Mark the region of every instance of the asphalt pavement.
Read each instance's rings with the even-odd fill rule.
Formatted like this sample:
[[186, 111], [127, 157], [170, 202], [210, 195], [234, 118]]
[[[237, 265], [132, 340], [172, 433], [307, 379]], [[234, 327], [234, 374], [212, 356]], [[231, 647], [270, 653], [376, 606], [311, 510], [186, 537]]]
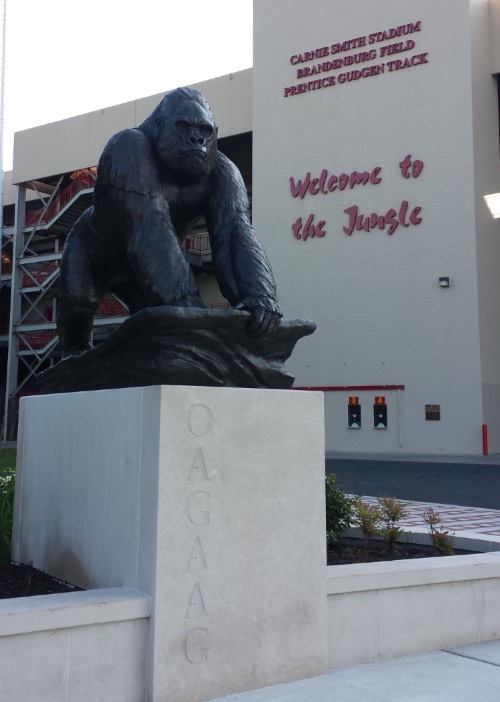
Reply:
[[348, 454], [329, 454], [326, 460], [326, 473], [336, 475], [338, 486], [348, 493], [363, 496], [388, 496], [404, 500], [476, 507], [500, 510], [500, 455], [484, 457], [441, 457], [402, 457], [391, 455], [374, 457]]

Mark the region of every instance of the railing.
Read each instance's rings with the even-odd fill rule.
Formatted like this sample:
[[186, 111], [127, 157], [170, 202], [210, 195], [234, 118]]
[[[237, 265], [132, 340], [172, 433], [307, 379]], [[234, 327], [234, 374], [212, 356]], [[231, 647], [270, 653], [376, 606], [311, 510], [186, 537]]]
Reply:
[[61, 193], [57, 195], [48, 207], [44, 211], [44, 207], [26, 213], [25, 222], [25, 226], [33, 226], [50, 222], [66, 205], [69, 201], [73, 199], [77, 193], [84, 189], [93, 188], [95, 183], [94, 178], [91, 173], [87, 171], [79, 174], [68, 187], [64, 189]]
[[8, 275], [12, 274], [12, 261], [2, 261], [1, 266], [1, 274], [4, 275]]
[[187, 236], [185, 242], [186, 252], [191, 253], [197, 255], [201, 255], [210, 253], [211, 251], [208, 233], [192, 233]]
[[56, 330], [48, 330], [42, 332], [26, 334], [20, 337], [19, 346], [19, 350], [38, 350], [43, 349], [56, 335]]
[[36, 287], [37, 285], [42, 286], [50, 275], [57, 269], [59, 265], [58, 261], [50, 261], [40, 268], [29, 271], [30, 272], [23, 271], [22, 282], [22, 287], [27, 288]]
[[118, 316], [128, 316], [128, 310], [119, 302], [110, 301], [106, 300], [102, 300], [100, 303], [96, 312], [97, 316], [109, 317]]

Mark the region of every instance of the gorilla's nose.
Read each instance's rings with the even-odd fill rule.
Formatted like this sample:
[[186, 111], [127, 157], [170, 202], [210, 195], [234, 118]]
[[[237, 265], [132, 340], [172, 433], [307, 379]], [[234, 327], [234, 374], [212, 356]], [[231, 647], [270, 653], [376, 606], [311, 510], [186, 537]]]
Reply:
[[205, 142], [205, 140], [201, 135], [197, 134], [191, 134], [188, 138], [188, 140], [191, 144], [196, 145], [203, 145]]

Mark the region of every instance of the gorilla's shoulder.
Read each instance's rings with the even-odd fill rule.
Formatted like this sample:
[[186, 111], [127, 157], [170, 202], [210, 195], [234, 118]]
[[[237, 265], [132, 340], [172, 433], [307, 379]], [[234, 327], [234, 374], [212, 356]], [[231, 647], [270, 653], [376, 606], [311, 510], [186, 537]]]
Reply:
[[135, 128], [128, 128], [118, 132], [111, 137], [107, 143], [105, 149], [110, 150], [124, 150], [132, 152], [136, 150], [141, 150], [152, 147], [151, 146], [149, 137], [143, 132]]
[[147, 135], [136, 129], [131, 128], [120, 131], [111, 137], [103, 151], [98, 166], [98, 173], [112, 182], [121, 183], [124, 179], [128, 182], [136, 177], [139, 172], [147, 171], [154, 167], [154, 157], [151, 143]]
[[237, 212], [246, 212], [248, 208], [248, 200], [246, 187], [240, 172], [236, 166], [226, 155], [219, 151], [216, 158], [209, 182], [209, 201], [208, 205], [209, 209], [215, 211], [220, 207], [225, 207], [230, 201]]
[[239, 184], [242, 179], [240, 172], [236, 166], [226, 155], [219, 151], [218, 151], [214, 166], [213, 173], [217, 178], [221, 178], [226, 181], [231, 181]]

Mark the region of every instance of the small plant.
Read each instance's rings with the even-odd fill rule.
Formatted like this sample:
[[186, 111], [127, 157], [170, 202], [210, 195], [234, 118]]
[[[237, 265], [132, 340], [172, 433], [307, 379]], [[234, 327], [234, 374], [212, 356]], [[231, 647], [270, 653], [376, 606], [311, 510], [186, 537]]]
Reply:
[[424, 520], [429, 527], [432, 544], [440, 555], [453, 555], [454, 549], [452, 537], [455, 534], [450, 534], [450, 532], [441, 528], [441, 515], [431, 507], [428, 507], [424, 513]]
[[15, 482], [15, 470], [12, 468], [6, 468], [0, 478], [0, 563], [5, 563], [10, 562], [12, 531]]
[[16, 449], [12, 448], [0, 448], [0, 476], [7, 472], [12, 470], [12, 466], [15, 466], [16, 462]]
[[355, 516], [354, 521], [361, 530], [363, 534], [363, 548], [366, 557], [370, 540], [377, 535], [382, 516], [379, 507], [375, 505], [371, 505], [365, 502], [358, 496], [354, 501]]
[[326, 505], [326, 525], [327, 543], [332, 544], [339, 540], [345, 530], [351, 526], [353, 517], [353, 500], [336, 485], [336, 475], [327, 475], [325, 479]]
[[406, 504], [391, 497], [379, 497], [378, 502], [382, 525], [378, 530], [378, 535], [380, 535], [385, 542], [387, 546], [389, 556], [393, 556], [396, 543], [404, 531], [397, 524], [409, 514], [405, 509]]

